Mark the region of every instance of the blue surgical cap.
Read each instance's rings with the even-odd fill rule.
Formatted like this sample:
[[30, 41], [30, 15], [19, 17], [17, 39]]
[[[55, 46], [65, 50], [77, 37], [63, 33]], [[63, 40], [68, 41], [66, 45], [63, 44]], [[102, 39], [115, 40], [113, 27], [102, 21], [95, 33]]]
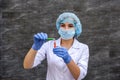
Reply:
[[58, 31], [60, 27], [60, 26], [61, 23], [65, 22], [69, 22], [73, 24], [75, 28], [75, 37], [81, 36], [80, 35], [82, 31], [82, 27], [81, 23], [79, 19], [74, 13], [69, 12], [65, 12], [60, 15], [59, 16], [56, 21], [56, 27]]

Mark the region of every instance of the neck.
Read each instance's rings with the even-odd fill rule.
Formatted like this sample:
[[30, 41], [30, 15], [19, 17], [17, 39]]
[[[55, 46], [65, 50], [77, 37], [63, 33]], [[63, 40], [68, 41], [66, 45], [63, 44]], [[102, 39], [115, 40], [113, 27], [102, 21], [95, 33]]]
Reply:
[[66, 40], [61, 39], [61, 46], [62, 46], [68, 49], [72, 46], [74, 39], [73, 37], [72, 39]]

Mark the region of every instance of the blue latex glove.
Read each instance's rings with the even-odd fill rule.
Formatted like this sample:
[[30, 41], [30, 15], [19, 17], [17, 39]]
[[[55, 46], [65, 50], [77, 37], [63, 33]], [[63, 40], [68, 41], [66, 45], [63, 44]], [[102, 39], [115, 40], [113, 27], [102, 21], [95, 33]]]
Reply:
[[38, 33], [34, 35], [34, 42], [32, 46], [33, 49], [36, 50], [40, 49], [40, 48], [46, 40], [48, 37], [49, 36], [45, 33], [41, 32], [42, 33]]
[[55, 54], [63, 59], [66, 64], [68, 64], [72, 59], [70, 55], [68, 53], [67, 49], [62, 47], [57, 47], [53, 49], [54, 54]]

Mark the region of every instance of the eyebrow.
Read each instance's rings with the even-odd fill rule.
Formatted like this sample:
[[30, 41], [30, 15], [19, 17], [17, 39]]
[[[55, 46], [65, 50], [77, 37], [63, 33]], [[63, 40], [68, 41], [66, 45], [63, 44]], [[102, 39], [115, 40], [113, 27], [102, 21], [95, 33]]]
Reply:
[[[74, 25], [71, 23], [69, 23], [69, 25]], [[59, 23], [62, 24], [66, 24], [64, 23]]]

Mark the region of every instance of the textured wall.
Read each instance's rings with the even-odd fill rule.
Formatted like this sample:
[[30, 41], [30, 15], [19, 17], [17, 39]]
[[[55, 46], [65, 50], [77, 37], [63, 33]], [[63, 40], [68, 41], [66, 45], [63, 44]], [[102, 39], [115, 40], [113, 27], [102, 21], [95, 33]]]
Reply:
[[30, 48], [33, 42], [33, 35], [38, 32], [44, 32], [48, 33], [49, 36], [52, 37], [58, 38], [59, 37], [56, 33], [55, 22], [58, 15], [65, 11], [69, 11], [73, 12], [78, 15], [78, 16], [81, 20], [83, 27], [83, 31], [82, 35], [78, 38], [78, 40], [89, 45], [90, 51], [90, 56], [88, 73], [85, 79], [83, 80], [120, 80], [120, 27], [120, 0], [0, 0], [0, 52], [0, 74], [1, 80], [45, 80], [46, 74], [47, 65], [46, 64], [46, 60], [40, 65], [37, 67], [31, 70], [24, 70], [23, 67], [23, 60], [27, 52]]

